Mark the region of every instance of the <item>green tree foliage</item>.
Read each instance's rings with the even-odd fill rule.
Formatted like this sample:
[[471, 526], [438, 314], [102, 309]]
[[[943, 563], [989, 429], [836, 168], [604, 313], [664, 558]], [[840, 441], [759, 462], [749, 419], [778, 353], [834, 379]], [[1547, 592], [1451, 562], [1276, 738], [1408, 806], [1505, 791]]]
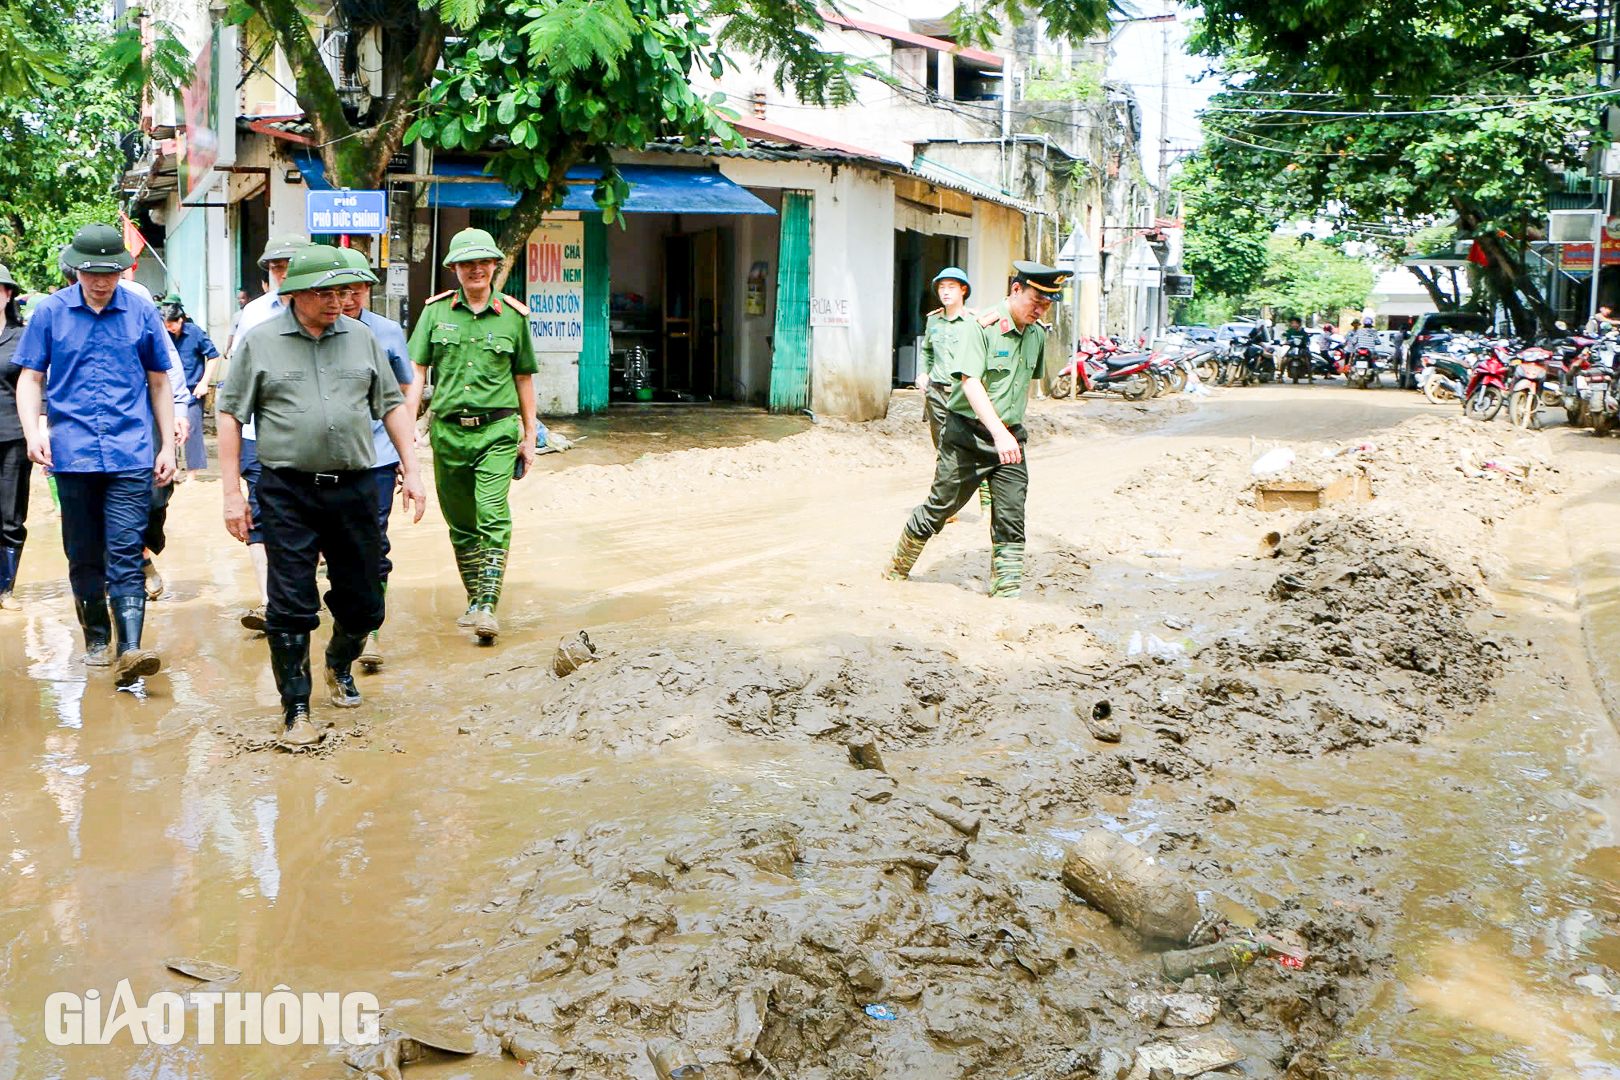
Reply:
[[1268, 242], [1274, 224], [1252, 205], [1232, 197], [1233, 191], [1212, 173], [1211, 163], [1206, 157], [1190, 160], [1175, 184], [1185, 198], [1183, 266], [1196, 277], [1198, 292], [1242, 297], [1259, 282], [1268, 262]]
[[92, 221], [117, 222], [114, 188], [126, 160], [119, 138], [136, 127], [139, 82], [126, 81], [127, 74], [110, 67], [104, 60], [116, 35], [113, 27], [93, 12], [76, 13], [70, 9], [51, 9], [55, 19], [30, 24], [30, 41], [53, 64], [47, 89], [11, 86], [0, 94], [0, 179], [0, 257], [26, 287], [43, 288], [58, 283], [57, 254], [78, 226]]
[[1267, 262], [1260, 281], [1246, 296], [1247, 306], [1272, 308], [1279, 322], [1295, 314], [1308, 322], [1315, 316], [1334, 318], [1343, 308], [1362, 309], [1375, 283], [1369, 261], [1346, 257], [1341, 251], [1319, 241], [1309, 240], [1302, 244], [1292, 238], [1274, 235], [1267, 243]]
[[1227, 86], [1205, 115], [1207, 176], [1228, 201], [1247, 202], [1271, 222], [1328, 213], [1346, 233], [1378, 242], [1393, 256], [1418, 229], [1454, 219], [1462, 233], [1477, 238], [1488, 260], [1484, 278], [1524, 334], [1552, 315], [1525, 264], [1525, 246], [1562, 168], [1580, 166], [1588, 146], [1574, 131], [1595, 126], [1594, 71], [1587, 24], [1579, 19], [1579, 5], [1559, 0], [1390, 0], [1372, 6], [1355, 0], [1315, 0], [1308, 4], [1277, 4], [1267, 0], [1208, 0], [1194, 46], [1219, 59]]

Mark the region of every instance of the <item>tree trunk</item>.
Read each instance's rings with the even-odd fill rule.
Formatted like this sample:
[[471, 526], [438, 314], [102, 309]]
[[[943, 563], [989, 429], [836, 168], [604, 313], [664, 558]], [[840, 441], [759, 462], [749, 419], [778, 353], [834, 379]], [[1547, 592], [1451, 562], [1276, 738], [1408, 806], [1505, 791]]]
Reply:
[[1418, 279], [1430, 296], [1431, 300], [1439, 311], [1451, 311], [1455, 309], [1455, 304], [1439, 287], [1437, 277], [1432, 277], [1419, 266], [1408, 267], [1413, 275]]
[[1509, 313], [1515, 335], [1529, 339], [1537, 336], [1539, 326], [1544, 326], [1550, 332], [1555, 316], [1539, 289], [1524, 268], [1523, 261], [1504, 237], [1489, 232], [1481, 233], [1483, 212], [1458, 197], [1454, 202], [1461, 227], [1475, 235], [1475, 242], [1488, 258], [1483, 272]]

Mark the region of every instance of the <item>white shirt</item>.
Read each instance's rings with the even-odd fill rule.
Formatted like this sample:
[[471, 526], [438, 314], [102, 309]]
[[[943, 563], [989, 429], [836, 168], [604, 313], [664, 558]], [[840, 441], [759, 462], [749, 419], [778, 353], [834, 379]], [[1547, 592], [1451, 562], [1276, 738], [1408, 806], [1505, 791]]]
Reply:
[[[276, 291], [267, 291], [241, 308], [238, 314], [238, 323], [232, 339], [232, 351], [236, 349], [251, 329], [273, 318], [285, 309], [286, 305]], [[250, 421], [242, 425], [241, 437], [245, 440], [256, 440], [256, 424]]]

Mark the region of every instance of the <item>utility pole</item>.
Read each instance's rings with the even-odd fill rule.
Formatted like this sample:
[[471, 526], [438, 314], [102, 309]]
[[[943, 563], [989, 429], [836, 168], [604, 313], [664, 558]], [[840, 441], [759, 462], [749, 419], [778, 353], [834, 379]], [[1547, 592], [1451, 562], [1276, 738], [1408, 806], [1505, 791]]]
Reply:
[[1161, 212], [1168, 208], [1167, 184], [1170, 153], [1168, 131], [1169, 104], [1168, 99], [1169, 83], [1170, 37], [1169, 27], [1174, 18], [1171, 12], [1170, 0], [1164, 0], [1164, 14], [1169, 17], [1161, 26], [1161, 93], [1158, 186]]

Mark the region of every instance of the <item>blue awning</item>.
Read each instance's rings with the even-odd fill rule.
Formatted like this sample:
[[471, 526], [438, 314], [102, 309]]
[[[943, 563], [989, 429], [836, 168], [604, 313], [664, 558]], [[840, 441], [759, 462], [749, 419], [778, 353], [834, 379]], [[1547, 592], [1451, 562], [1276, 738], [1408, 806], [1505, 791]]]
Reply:
[[[628, 202], [619, 209], [624, 213], [776, 214], [774, 208], [716, 171], [656, 165], [622, 165], [619, 171], [631, 186]], [[487, 182], [432, 183], [428, 196], [428, 206], [474, 209], [507, 209], [518, 203], [518, 193], [493, 177]], [[599, 166], [580, 166], [568, 171], [569, 188], [561, 210], [592, 212], [598, 210], [591, 193], [602, 172]], [[306, 185], [313, 190], [330, 190], [320, 157], [300, 152], [293, 156]], [[484, 175], [482, 163], [436, 161], [434, 176], [471, 177]]]

